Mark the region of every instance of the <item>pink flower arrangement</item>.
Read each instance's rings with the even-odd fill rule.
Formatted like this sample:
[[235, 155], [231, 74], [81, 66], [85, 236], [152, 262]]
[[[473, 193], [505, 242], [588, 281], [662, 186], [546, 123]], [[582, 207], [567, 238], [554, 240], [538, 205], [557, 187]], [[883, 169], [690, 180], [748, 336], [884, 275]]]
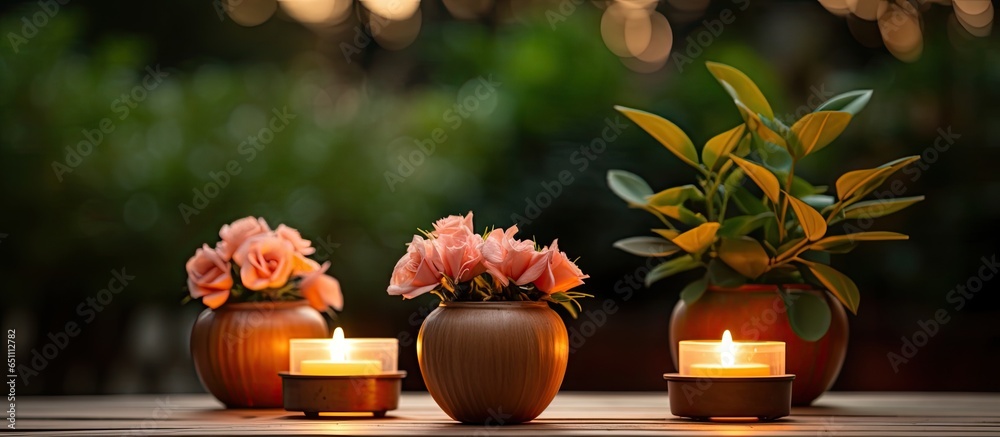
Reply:
[[557, 241], [543, 248], [537, 248], [534, 241], [515, 239], [518, 229], [516, 225], [506, 229], [494, 229], [484, 237], [474, 232], [472, 212], [464, 216], [449, 216], [434, 222], [432, 231], [413, 236], [406, 253], [396, 264], [387, 290], [388, 294], [412, 298], [430, 292], [448, 301], [546, 300], [562, 304], [575, 316], [578, 305], [575, 298], [592, 296], [570, 290], [581, 285], [587, 277], [565, 253], [558, 249]]
[[282, 224], [272, 231], [263, 218], [246, 217], [223, 226], [219, 232], [220, 240], [214, 248], [204, 244], [186, 264], [188, 289], [192, 299], [201, 299], [206, 306], [216, 309], [234, 297], [241, 301], [286, 300], [306, 299], [312, 307], [322, 311], [330, 307], [339, 311], [343, 306], [343, 299], [339, 283], [336, 279], [325, 274], [329, 267], [329, 262], [321, 265], [306, 256], [316, 253], [309, 240], [303, 239], [298, 231]]

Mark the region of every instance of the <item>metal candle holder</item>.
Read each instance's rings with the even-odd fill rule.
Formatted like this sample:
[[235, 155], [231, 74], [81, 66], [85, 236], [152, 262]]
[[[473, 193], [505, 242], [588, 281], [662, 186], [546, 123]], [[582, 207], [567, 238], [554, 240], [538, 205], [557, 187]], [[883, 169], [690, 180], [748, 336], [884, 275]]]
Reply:
[[755, 418], [762, 421], [770, 421], [789, 415], [791, 403], [792, 382], [795, 375], [788, 374], [765, 376], [743, 377], [718, 377], [690, 376], [671, 373], [663, 376], [667, 382], [671, 413], [677, 416], [688, 417], [697, 420], [709, 420], [713, 418]]
[[405, 370], [380, 374], [349, 376], [323, 376], [294, 374], [286, 372], [278, 372], [282, 379], [284, 409], [290, 411], [300, 411], [310, 418], [318, 418], [320, 413], [348, 413], [371, 412], [376, 418], [385, 416], [387, 411], [397, 409], [399, 400], [402, 380], [406, 375]]

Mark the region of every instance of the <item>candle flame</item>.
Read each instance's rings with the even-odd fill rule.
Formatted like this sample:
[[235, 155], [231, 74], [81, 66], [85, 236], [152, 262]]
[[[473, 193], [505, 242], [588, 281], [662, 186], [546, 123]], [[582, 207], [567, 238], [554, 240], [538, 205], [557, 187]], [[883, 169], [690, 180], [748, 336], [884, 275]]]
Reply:
[[331, 361], [338, 362], [342, 362], [347, 361], [347, 350], [348, 348], [343, 329], [341, 327], [337, 327], [334, 332], [332, 341], [330, 344], [330, 353]]
[[721, 343], [719, 347], [721, 365], [725, 367], [730, 367], [735, 364], [736, 346], [732, 340], [732, 336], [729, 330], [725, 330], [723, 334]]

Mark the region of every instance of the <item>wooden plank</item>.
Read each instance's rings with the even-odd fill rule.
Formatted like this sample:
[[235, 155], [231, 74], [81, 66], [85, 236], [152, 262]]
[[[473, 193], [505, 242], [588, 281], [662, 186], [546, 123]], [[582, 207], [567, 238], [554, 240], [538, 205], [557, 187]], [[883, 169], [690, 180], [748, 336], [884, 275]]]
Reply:
[[36, 435], [39, 430], [48, 435], [308, 435], [328, 434], [355, 435], [389, 435], [393, 434], [514, 436], [543, 434], [560, 435], [773, 435], [786, 436], [809, 435], [964, 435], [973, 436], [1000, 435], [1000, 394], [946, 393], [829, 393], [811, 407], [794, 409], [791, 417], [772, 423], [700, 423], [670, 416], [666, 393], [585, 393], [563, 392], [538, 420], [522, 425], [489, 427], [457, 424], [449, 419], [426, 393], [404, 393], [399, 408], [384, 419], [332, 417], [309, 421], [303, 415], [279, 410], [227, 410], [208, 395], [57, 397], [26, 397], [18, 403], [18, 430], [7, 435]]

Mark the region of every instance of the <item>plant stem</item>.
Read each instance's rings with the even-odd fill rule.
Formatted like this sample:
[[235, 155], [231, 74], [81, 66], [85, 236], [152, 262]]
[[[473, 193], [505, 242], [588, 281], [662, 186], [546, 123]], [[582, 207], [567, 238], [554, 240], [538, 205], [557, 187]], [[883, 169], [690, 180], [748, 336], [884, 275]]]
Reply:
[[725, 173], [732, 167], [734, 161], [730, 160], [720, 168], [719, 172], [715, 174], [715, 178], [710, 188], [705, 192], [706, 205], [706, 209], [709, 221], [720, 221], [715, 214], [714, 196], [724, 178]]
[[779, 240], [783, 241], [786, 237], [785, 220], [789, 203], [788, 197], [791, 196], [791, 188], [794, 178], [794, 170], [796, 161], [793, 160], [789, 170], [788, 176], [786, 182], [785, 191], [779, 217]]
[[798, 256], [802, 252], [806, 249], [806, 246], [811, 242], [807, 239], [809, 238], [805, 238], [795, 245], [783, 254], [781, 254], [775, 259], [775, 263], [771, 265], [772, 268], [781, 265], [788, 263], [791, 259]]

